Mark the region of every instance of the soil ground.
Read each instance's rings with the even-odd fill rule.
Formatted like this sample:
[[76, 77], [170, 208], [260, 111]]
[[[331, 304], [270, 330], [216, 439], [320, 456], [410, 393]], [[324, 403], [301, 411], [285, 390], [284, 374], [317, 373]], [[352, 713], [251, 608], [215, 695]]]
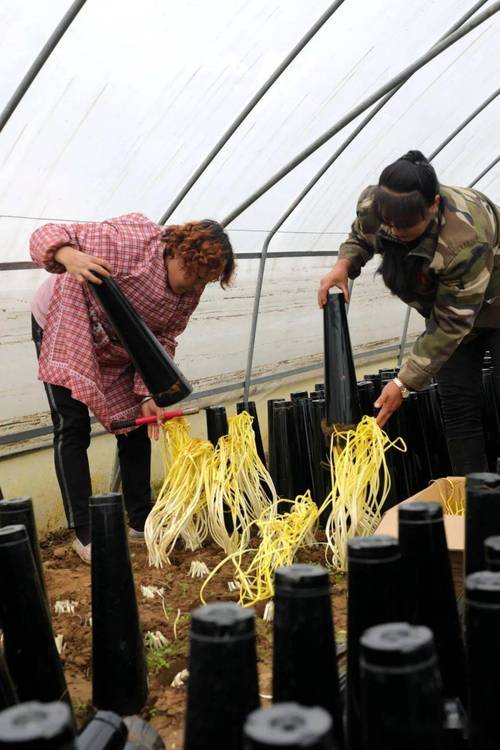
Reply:
[[[149, 674], [150, 696], [142, 715], [154, 725], [162, 736], [169, 750], [182, 750], [183, 739], [186, 687], [170, 687], [174, 676], [186, 668], [189, 644], [189, 612], [200, 604], [199, 593], [203, 580], [190, 578], [188, 572], [193, 560], [205, 562], [210, 570], [225, 556], [216, 545], [208, 545], [198, 552], [177, 551], [169, 566], [159, 569], [149, 567], [145, 545], [135, 543], [130, 548], [136, 587], [136, 592], [143, 632], [159, 630], [168, 640], [168, 646], [157, 653], [147, 648]], [[62, 635], [64, 639], [63, 662], [67, 681], [78, 721], [83, 724], [93, 713], [91, 701], [91, 607], [90, 568], [82, 563], [70, 547], [72, 537], [69, 532], [59, 532], [48, 537], [41, 543], [42, 555], [55, 635]], [[265, 603], [256, 605], [257, 648], [260, 689], [263, 706], [269, 702], [271, 693], [272, 625], [262, 619]], [[344, 576], [332, 576], [333, 610], [338, 642], [345, 638], [346, 618], [346, 588]], [[208, 601], [237, 600], [237, 594], [228, 592], [227, 582], [233, 580], [232, 569], [229, 564], [211, 584], [207, 594]], [[298, 558], [303, 562], [323, 563], [323, 547], [302, 550]], [[77, 603], [74, 613], [56, 614], [53, 606], [57, 600], [69, 600]], [[163, 601], [159, 598], [146, 599], [141, 592], [141, 585], [164, 588]]]

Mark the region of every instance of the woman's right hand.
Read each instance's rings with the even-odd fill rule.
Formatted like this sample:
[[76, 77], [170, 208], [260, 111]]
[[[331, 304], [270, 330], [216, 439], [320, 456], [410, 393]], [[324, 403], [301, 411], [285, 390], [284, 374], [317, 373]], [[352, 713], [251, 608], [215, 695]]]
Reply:
[[318, 303], [320, 308], [326, 304], [328, 297], [328, 291], [333, 287], [339, 288], [343, 293], [346, 304], [349, 300], [348, 279], [348, 272], [350, 265], [349, 259], [340, 258], [332, 269], [321, 279], [318, 291]]
[[54, 256], [54, 260], [64, 266], [66, 270], [78, 283], [83, 285], [89, 281], [96, 284], [102, 284], [102, 279], [97, 274], [101, 276], [108, 276], [112, 274], [112, 269], [109, 263], [101, 258], [84, 253], [71, 246], [63, 246], [57, 250]]

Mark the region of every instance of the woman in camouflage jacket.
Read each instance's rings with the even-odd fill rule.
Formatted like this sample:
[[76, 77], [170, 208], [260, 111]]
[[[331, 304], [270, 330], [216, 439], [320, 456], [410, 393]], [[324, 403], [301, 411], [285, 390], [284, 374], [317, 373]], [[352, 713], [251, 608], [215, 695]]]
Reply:
[[336, 286], [348, 297], [348, 279], [356, 278], [365, 264], [378, 252], [382, 259], [378, 271], [391, 291], [426, 318], [425, 330], [415, 343], [397, 378], [386, 385], [375, 405], [380, 410], [376, 421], [382, 426], [400, 406], [408, 390], [422, 390], [435, 377], [439, 384], [450, 456], [454, 473], [460, 474], [487, 470], [481, 408], [481, 371], [484, 352], [490, 350], [495, 368], [495, 389], [500, 400], [500, 209], [479, 191], [439, 185], [434, 169], [419, 151], [411, 151], [383, 170], [378, 184], [364, 190], [358, 201], [357, 215], [348, 238], [341, 246], [337, 263], [321, 281], [318, 296], [319, 304], [324, 306], [329, 288]]

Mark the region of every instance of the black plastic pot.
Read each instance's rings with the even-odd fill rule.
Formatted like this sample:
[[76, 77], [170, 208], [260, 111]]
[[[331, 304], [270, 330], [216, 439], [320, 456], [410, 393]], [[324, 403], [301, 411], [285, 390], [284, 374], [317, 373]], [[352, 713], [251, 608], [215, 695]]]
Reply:
[[406, 623], [391, 623], [377, 626], [366, 631], [361, 638], [361, 678], [363, 747], [367, 750], [436, 750], [442, 750], [443, 707], [441, 683], [432, 633], [426, 626], [413, 626]]
[[290, 400], [293, 401], [300, 399], [308, 398], [308, 391], [302, 391], [298, 392], [291, 392], [290, 395]]
[[471, 750], [497, 750], [499, 743], [498, 706], [498, 696], [500, 692], [500, 641], [499, 637], [500, 627], [500, 572], [480, 571], [467, 576], [465, 582], [465, 630], [468, 686], [469, 692], [468, 715], [469, 742]]
[[271, 466], [275, 475], [271, 475], [277, 492], [280, 497], [291, 500], [295, 499], [295, 478], [294, 474], [292, 449], [295, 439], [295, 433], [292, 402], [276, 402], [273, 406], [273, 417], [272, 444], [269, 451], [272, 456]]
[[92, 720], [85, 727], [78, 737], [76, 745], [78, 750], [122, 750], [125, 746], [128, 736], [128, 730], [124, 722], [121, 717], [114, 713], [109, 711], [98, 711]]
[[224, 406], [210, 406], [205, 408], [206, 414], [207, 436], [209, 440], [215, 447], [220, 437], [228, 434], [228, 423], [226, 409]]
[[399, 509], [399, 538], [403, 567], [404, 590], [407, 597], [408, 619], [411, 624], [427, 626], [433, 633], [445, 695], [449, 698], [459, 697], [464, 703], [466, 698], [464, 650], [443, 520], [442, 506], [437, 502], [403, 503]]
[[[326, 403], [324, 398], [320, 399], [311, 399], [310, 404], [311, 426], [311, 445], [312, 465], [311, 469], [312, 483], [312, 496], [318, 506], [321, 506], [328, 495], [331, 488], [330, 474], [328, 466], [329, 454], [329, 450], [328, 443], [322, 428], [322, 423], [325, 416]], [[326, 518], [321, 520], [326, 522]]]
[[500, 535], [500, 475], [491, 473], [475, 473], [467, 475], [465, 485], [466, 500], [465, 515], [465, 546], [464, 559], [465, 575], [478, 571], [486, 569], [486, 563], [484, 551], [484, 540], [490, 536]]
[[184, 750], [205, 750], [210, 747], [219, 750], [241, 750], [243, 741], [243, 724], [248, 714], [259, 706], [256, 658], [254, 613], [253, 609], [244, 609], [231, 602], [209, 604], [192, 611], [190, 643], [188, 690]]
[[0, 749], [11, 750], [75, 750], [75, 744], [72, 714], [67, 704], [60, 702], [50, 702], [46, 703], [31, 701], [7, 709], [0, 714]]
[[278, 747], [282, 750], [337, 750], [331, 733], [332, 723], [330, 715], [324, 710], [318, 707], [305, 707], [295, 703], [279, 703], [269, 708], [256, 710], [249, 715], [245, 723], [244, 732], [244, 750], [273, 750]]
[[42, 587], [46, 597], [46, 589], [37, 531], [33, 508], [32, 497], [16, 497], [14, 498], [0, 501], [0, 527], [19, 524], [25, 526]]
[[36, 700], [47, 702], [58, 700], [70, 700], [52, 629], [48, 606], [36, 567], [25, 526], [15, 525], [0, 528], [0, 611], [3, 630], [5, 659], [18, 697], [21, 702]]
[[361, 726], [361, 703], [359, 657], [359, 640], [364, 631], [370, 627], [380, 624], [394, 621], [399, 622], [406, 619], [406, 609], [402, 595], [402, 559], [397, 539], [384, 535], [368, 537], [359, 537], [351, 539], [348, 544], [347, 646], [348, 650], [347, 703], [347, 726], [349, 750], [358, 750], [362, 747]]
[[374, 383], [370, 380], [365, 380], [357, 382], [358, 395], [360, 403], [361, 414], [363, 415], [374, 416], [375, 389]]
[[99, 709], [112, 711], [121, 716], [137, 713], [142, 709], [148, 696], [147, 673], [127, 537], [122, 497], [118, 492], [89, 497], [92, 552], [91, 568], [92, 590], [92, 675], [93, 703]]
[[292, 399], [293, 409], [293, 418], [295, 438], [293, 457], [293, 464], [295, 481], [294, 482], [294, 488], [295, 496], [305, 494], [308, 490], [312, 490], [312, 473], [313, 467], [312, 444], [312, 429], [310, 407], [308, 396]]
[[324, 307], [324, 345], [325, 367], [326, 417], [329, 425], [353, 425], [359, 422], [361, 415], [354, 365], [343, 294], [329, 292], [327, 303]]
[[486, 567], [489, 571], [500, 572], [500, 536], [491, 536], [486, 539], [484, 543], [484, 548]]
[[177, 403], [188, 396], [192, 391], [192, 387], [163, 347], [146, 325], [113, 278], [105, 277], [100, 285], [90, 283], [90, 287], [95, 294], [132, 361], [136, 370], [141, 376], [156, 404], [160, 406], [166, 406]]
[[274, 483], [275, 481], [276, 472], [275, 461], [275, 449], [273, 433], [274, 421], [273, 409], [275, 403], [284, 403], [286, 399], [281, 398], [277, 399], [268, 399], [267, 404], [268, 430], [268, 469]]
[[0, 652], [0, 712], [9, 707], [18, 703], [18, 698], [6, 663], [2, 652]]
[[331, 598], [328, 570], [316, 565], [297, 564], [278, 568], [275, 573], [273, 656], [273, 703], [295, 702], [305, 706], [321, 706], [333, 716], [333, 730], [336, 743], [339, 749], [344, 747], [342, 719], [342, 708], [340, 700], [334, 629], [332, 617]]
[[245, 406], [245, 402], [237, 402], [236, 407], [237, 415], [243, 411], [247, 411], [253, 419], [252, 425], [255, 436], [255, 438], [257, 453], [265, 467], [267, 464], [262, 439], [257, 409], [254, 401], [249, 401]]
[[323, 383], [317, 383], [314, 385], [315, 391], [325, 391], [325, 384]]
[[374, 401], [377, 399], [380, 394], [381, 390], [381, 377], [380, 373], [373, 373], [364, 375], [364, 381], [371, 381], [373, 384], [375, 392], [375, 396]]

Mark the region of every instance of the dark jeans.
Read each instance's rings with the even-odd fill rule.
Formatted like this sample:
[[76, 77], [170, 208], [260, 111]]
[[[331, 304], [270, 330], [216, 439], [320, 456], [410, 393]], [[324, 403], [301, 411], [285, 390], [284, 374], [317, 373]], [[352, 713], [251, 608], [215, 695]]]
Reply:
[[[89, 525], [88, 499], [92, 494], [91, 479], [87, 451], [90, 444], [91, 425], [88, 408], [85, 404], [72, 398], [70, 390], [60, 386], [44, 383], [49, 403], [54, 430], [54, 453], [56, 473], [61, 491], [67, 521], [70, 528]], [[123, 435], [116, 435], [121, 474], [124, 500], [130, 526], [137, 530], [142, 531], [151, 506], [150, 471], [151, 459], [151, 443], [147, 433], [147, 427], [143, 426]], [[43, 334], [43, 331], [32, 316], [32, 337], [39, 357]]]
[[483, 424], [482, 365], [484, 354], [487, 349], [491, 352], [494, 370], [494, 384], [497, 403], [500, 403], [500, 329], [483, 329], [472, 341], [461, 344], [437, 374], [437, 378], [445, 425], [448, 448], [454, 474], [459, 475], [488, 470]]

